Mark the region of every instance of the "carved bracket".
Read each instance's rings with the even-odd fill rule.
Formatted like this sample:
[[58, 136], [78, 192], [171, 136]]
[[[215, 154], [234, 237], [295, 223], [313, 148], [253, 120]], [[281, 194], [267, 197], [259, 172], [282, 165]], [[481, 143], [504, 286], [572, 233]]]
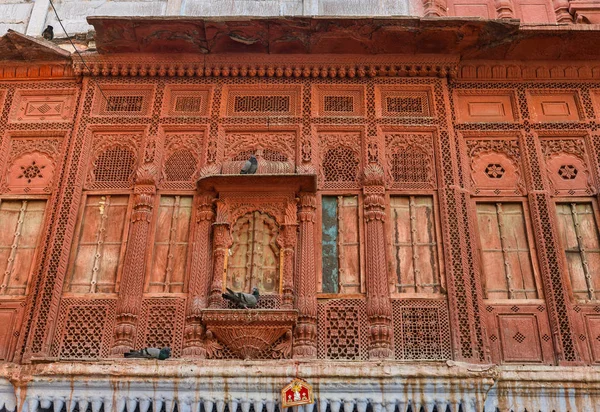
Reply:
[[292, 330], [297, 321], [298, 315], [297, 310], [241, 310], [209, 309], [203, 311], [202, 321], [205, 326], [207, 339], [211, 343], [206, 347], [214, 347], [218, 349], [214, 351], [207, 350], [209, 358], [222, 358], [227, 349], [240, 359], [291, 358], [292, 340]]

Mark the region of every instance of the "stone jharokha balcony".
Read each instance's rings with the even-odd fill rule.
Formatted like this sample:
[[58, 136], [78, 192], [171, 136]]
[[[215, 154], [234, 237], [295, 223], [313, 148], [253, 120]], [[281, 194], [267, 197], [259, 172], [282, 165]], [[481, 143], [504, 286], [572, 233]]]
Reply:
[[[314, 387], [316, 403], [297, 407], [294, 412], [547, 412], [596, 412], [600, 403], [600, 117], [600, 28], [593, 24], [522, 25], [516, 20], [388, 18], [183, 18], [93, 17], [96, 49], [74, 56], [46, 41], [11, 32], [0, 38], [0, 358], [0, 408], [29, 412], [281, 412], [279, 392], [298, 376]], [[461, 2], [426, 1], [422, 7], [441, 11], [458, 6], [512, 15], [513, 6], [537, 11], [538, 1]], [[563, 20], [596, 21], [595, 5], [557, 0], [546, 10]], [[236, 309], [221, 297], [227, 288], [248, 293], [255, 287], [261, 292], [256, 309]], [[171, 347], [171, 359], [123, 359], [132, 348]], [[256, 174], [240, 174], [250, 155], [258, 158]], [[40, 16], [48, 3], [35, 1]]]

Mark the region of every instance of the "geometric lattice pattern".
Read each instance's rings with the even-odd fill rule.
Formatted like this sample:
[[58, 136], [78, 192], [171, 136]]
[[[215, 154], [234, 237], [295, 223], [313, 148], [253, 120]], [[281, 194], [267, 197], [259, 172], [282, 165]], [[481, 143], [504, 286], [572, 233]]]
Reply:
[[427, 182], [430, 180], [429, 163], [429, 156], [422, 152], [412, 148], [408, 148], [400, 152], [391, 154], [391, 171], [394, 182]]
[[94, 186], [99, 186], [117, 184], [128, 184], [134, 171], [135, 161], [135, 154], [130, 150], [121, 146], [116, 146], [107, 149], [100, 154], [94, 163], [93, 175], [94, 177]]
[[108, 112], [139, 112], [142, 110], [142, 106], [144, 97], [142, 96], [110, 96], [107, 103], [106, 110]]
[[319, 302], [318, 307], [318, 358], [333, 360], [368, 360], [368, 347], [369, 343], [368, 330], [368, 323], [366, 313], [366, 302], [361, 299], [336, 299]]
[[411, 92], [403, 91], [393, 88], [382, 88], [381, 92], [382, 100], [381, 114], [386, 117], [400, 116], [403, 117], [424, 117], [431, 116], [431, 111], [429, 93], [426, 91], [413, 91]]
[[452, 359], [449, 320], [446, 300], [392, 300], [395, 352], [395, 357], [399, 360], [439, 360]]
[[235, 96], [234, 103], [234, 112], [239, 113], [259, 113], [266, 112], [268, 113], [289, 112], [290, 108], [290, 97], [288, 96], [248, 95], [243, 96]]
[[354, 98], [351, 96], [324, 96], [324, 112], [354, 112]]
[[115, 314], [116, 300], [98, 300], [62, 299], [53, 349], [53, 356], [63, 359], [93, 359], [107, 357], [112, 333]]
[[185, 299], [175, 298], [149, 298], [143, 300], [137, 339], [136, 340], [136, 348], [151, 347], [170, 347], [172, 351], [172, 357], [177, 357], [181, 356], [185, 309]]
[[332, 184], [337, 186], [341, 183], [341, 187], [345, 187], [344, 183], [353, 183], [358, 182], [359, 160], [356, 154], [352, 149], [344, 147], [338, 147], [327, 150], [327, 151], [323, 157], [323, 163], [322, 165], [324, 177], [324, 182], [329, 186]]
[[171, 154], [165, 163], [164, 169], [165, 175], [165, 180], [170, 182], [185, 181], [191, 180], [194, 173], [195, 173], [197, 166], [197, 161], [190, 151], [185, 149], [180, 149]]

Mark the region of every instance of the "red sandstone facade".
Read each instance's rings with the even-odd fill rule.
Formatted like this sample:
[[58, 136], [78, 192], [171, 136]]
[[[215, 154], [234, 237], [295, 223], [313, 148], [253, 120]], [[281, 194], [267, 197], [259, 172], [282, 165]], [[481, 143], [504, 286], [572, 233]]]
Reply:
[[[1, 40], [36, 50], [38, 62], [5, 61], [0, 70], [0, 155], [0, 273], [4, 273], [1, 289], [0, 355], [5, 362], [76, 361], [118, 357], [126, 350], [147, 346], [170, 346], [176, 359], [312, 359], [318, 362], [345, 360], [461, 361], [473, 364], [581, 366], [600, 364], [600, 212], [600, 66], [592, 50], [588, 61], [548, 60], [543, 51], [576, 46], [577, 39], [529, 50], [533, 60], [523, 60], [527, 44], [543, 44], [545, 33], [514, 32], [516, 46], [500, 60], [464, 58], [475, 53], [497, 54], [500, 49], [481, 51], [486, 28], [474, 23], [476, 49], [457, 40], [448, 50], [410, 40], [401, 47], [428, 48], [428, 54], [336, 54], [312, 34], [323, 54], [209, 54], [201, 58], [188, 55], [139, 54], [133, 45], [146, 45], [148, 53], [176, 45], [188, 53], [198, 44], [159, 39], [128, 38], [128, 22], [97, 20], [99, 54], [85, 54], [87, 66], [57, 50], [10, 33]], [[256, 311], [231, 310], [219, 296], [225, 287], [247, 291], [258, 285], [263, 296]], [[251, 153], [259, 158], [258, 174], [246, 177], [237, 173]], [[229, 40], [216, 36], [212, 46], [225, 51]], [[434, 29], [420, 29], [420, 39], [439, 36]], [[444, 28], [447, 38], [470, 26]], [[388, 34], [385, 49], [399, 47]]]

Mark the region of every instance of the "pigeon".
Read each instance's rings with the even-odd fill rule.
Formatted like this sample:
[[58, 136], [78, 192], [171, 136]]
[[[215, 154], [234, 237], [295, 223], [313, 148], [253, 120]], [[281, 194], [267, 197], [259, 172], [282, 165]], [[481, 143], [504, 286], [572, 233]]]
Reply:
[[165, 360], [171, 356], [171, 349], [168, 347], [163, 347], [162, 349], [156, 348], [144, 348], [138, 351], [130, 351], [124, 354], [124, 358], [141, 358], [152, 359]]
[[259, 295], [259, 290], [255, 286], [252, 290], [252, 294], [250, 294], [239, 292], [235, 292], [228, 288], [227, 289], [227, 293], [223, 293], [222, 296], [223, 298], [231, 301], [239, 307], [245, 309], [249, 308], [253, 308], [257, 306]]
[[243, 174], [252, 174], [256, 173], [258, 164], [258, 162], [255, 156], [251, 155], [249, 159], [247, 160], [242, 168], [240, 173]]
[[49, 25], [48, 25], [44, 30], [42, 33], [42, 37], [47, 40], [52, 40], [54, 36], [53, 30], [53, 26]]

